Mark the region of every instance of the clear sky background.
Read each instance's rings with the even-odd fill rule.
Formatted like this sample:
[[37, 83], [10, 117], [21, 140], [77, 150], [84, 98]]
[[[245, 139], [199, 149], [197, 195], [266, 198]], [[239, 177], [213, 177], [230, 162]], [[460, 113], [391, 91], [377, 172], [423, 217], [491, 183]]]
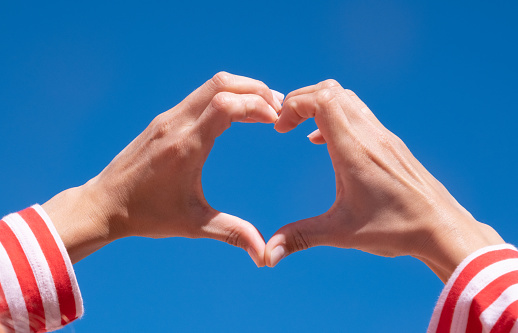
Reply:
[[[406, 142], [413, 153], [478, 220], [491, 224], [509, 243], [518, 243], [517, 165], [518, 77], [518, 1], [390, 1], [358, 0], [310, 1], [235, 1], [90, 1], [79, 4], [68, 1], [4, 1], [0, 6], [0, 188], [0, 216], [45, 201], [64, 189], [82, 184], [100, 172], [157, 114], [169, 109], [219, 70], [253, 77], [284, 93], [331, 77], [356, 92], [371, 108], [381, 121]], [[423, 263], [411, 258], [382, 258], [352, 250], [318, 247], [289, 256], [273, 269], [256, 267], [243, 250], [212, 240], [126, 238], [111, 244], [75, 265], [86, 310], [85, 317], [62, 331], [72, 332], [424, 332], [443, 284]], [[326, 147], [312, 145], [306, 137], [316, 126], [311, 120], [287, 134], [277, 134], [269, 124], [235, 124], [218, 139], [203, 171], [203, 184], [208, 202], [217, 209], [239, 216], [254, 223], [267, 239], [285, 223], [324, 213], [334, 201], [334, 175]]]

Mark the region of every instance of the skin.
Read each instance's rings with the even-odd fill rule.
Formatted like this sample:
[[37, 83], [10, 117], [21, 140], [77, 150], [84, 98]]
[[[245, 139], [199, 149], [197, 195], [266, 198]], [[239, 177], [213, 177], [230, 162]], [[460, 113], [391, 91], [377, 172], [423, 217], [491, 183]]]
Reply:
[[459, 204], [440, 182], [423, 167], [401, 140], [382, 125], [367, 106], [352, 91], [342, 88], [335, 80], [327, 80], [316, 85], [303, 88], [290, 93], [285, 100], [275, 128], [280, 133], [288, 132], [307, 119], [314, 118], [319, 129], [307, 136], [313, 144], [327, 144], [336, 177], [336, 200], [330, 209], [322, 215], [298, 221], [284, 226], [275, 233], [267, 243], [265, 253], [266, 264], [272, 268], [283, 258], [292, 253], [321, 245], [356, 249], [382, 256], [391, 257], [409, 255], [419, 259], [429, 266], [442, 281], [446, 281], [464, 258], [482, 247], [504, 243], [503, 239], [489, 226], [475, 220], [471, 214]]
[[112, 161], [100, 174], [83, 185], [60, 193], [42, 205], [52, 220], [63, 241], [73, 263], [77, 262], [107, 244], [122, 237], [139, 236], [158, 238], [169, 237], [212, 238], [245, 249], [258, 266], [264, 266], [265, 241], [260, 233], [252, 224], [237, 217], [217, 211], [210, 206], [204, 196], [201, 181], [202, 169], [216, 138], [229, 128], [232, 122], [249, 122], [274, 123], [278, 118], [277, 112], [281, 109], [282, 94], [273, 92], [262, 82], [248, 78], [220, 72], [192, 93], [178, 105], [156, 117], [147, 128], [122, 151]]
[[[475, 220], [414, 157], [402, 141], [383, 126], [369, 109], [352, 91], [344, 89], [333, 79], [289, 93], [281, 107], [282, 94], [273, 92], [262, 82], [222, 72], [217, 74], [176, 106], [160, 115], [97, 176], [84, 185], [61, 192], [43, 205], [56, 227], [74, 264], [112, 241], [127, 236], [209, 238], [216, 239], [245, 249], [258, 266], [274, 266], [283, 258], [295, 252], [322, 245], [356, 249], [387, 257], [410, 255], [426, 263], [442, 281], [446, 281], [460, 262], [471, 253], [485, 246], [505, 243], [501, 237], [489, 226]], [[286, 225], [279, 229], [266, 244], [260, 232], [249, 222], [213, 209], [205, 200], [201, 184], [202, 167], [216, 139], [234, 122], [276, 123], [274, 128], [281, 133], [290, 131], [303, 121], [313, 117], [319, 129], [307, 136], [313, 144], [326, 144], [336, 173], [336, 201], [326, 213]]]

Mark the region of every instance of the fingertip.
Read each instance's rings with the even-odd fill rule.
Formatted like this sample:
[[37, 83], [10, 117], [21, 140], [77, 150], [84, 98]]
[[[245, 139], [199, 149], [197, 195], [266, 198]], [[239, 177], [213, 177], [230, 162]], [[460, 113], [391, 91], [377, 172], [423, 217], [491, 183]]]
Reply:
[[266, 245], [263, 238], [262, 237], [259, 232], [261, 239], [254, 237], [254, 239], [249, 242], [249, 246], [243, 248], [246, 250], [250, 257], [258, 268], [260, 267], [264, 267], [265, 265], [265, 247]]
[[278, 111], [279, 113], [282, 108], [282, 100], [279, 100], [279, 95], [277, 95], [275, 91], [271, 89], [270, 90], [273, 101], [273, 104], [270, 105], [276, 110], [276, 114]]
[[308, 136], [309, 141], [314, 144], [319, 144], [313, 140], [315, 139]]
[[273, 97], [281, 103], [283, 102], [285, 95], [275, 90], [271, 89], [270, 89], [273, 95]]
[[280, 261], [282, 259], [288, 255], [286, 244], [286, 239], [284, 234], [280, 233], [277, 233], [271, 237], [265, 245], [264, 258], [266, 266], [271, 267], [275, 267]]
[[326, 144], [326, 143], [325, 139], [321, 136], [316, 136], [312, 137], [308, 136], [308, 140], [309, 139], [311, 143], [318, 145]]
[[263, 267], [265, 266], [264, 259], [264, 254], [263, 256], [259, 256], [257, 252], [253, 247], [249, 247], [247, 250], [248, 253], [251, 258], [257, 267]]
[[314, 144], [325, 144], [326, 142], [321, 133], [319, 129], [318, 129], [314, 131], [307, 136], [311, 143], [312, 142]]
[[309, 140], [311, 140], [317, 136], [318, 136], [319, 132], [320, 133], [319, 129], [317, 129], [315, 130], [309, 134], [307, 136]]
[[279, 133], [284, 133], [279, 130], [278, 121], [277, 121], [274, 126], [274, 130], [275, 130]]
[[279, 133], [287, 133], [290, 129], [283, 125], [284, 121], [280, 121], [280, 117], [276, 122], [274, 126], [274, 129]]
[[271, 251], [270, 256], [270, 263], [269, 267], [274, 267], [284, 258], [288, 255], [288, 252], [285, 246], [281, 245], [278, 245]]
[[268, 105], [270, 111], [271, 117], [271, 123], [275, 123], [279, 119], [279, 115], [278, 114], [272, 106]]

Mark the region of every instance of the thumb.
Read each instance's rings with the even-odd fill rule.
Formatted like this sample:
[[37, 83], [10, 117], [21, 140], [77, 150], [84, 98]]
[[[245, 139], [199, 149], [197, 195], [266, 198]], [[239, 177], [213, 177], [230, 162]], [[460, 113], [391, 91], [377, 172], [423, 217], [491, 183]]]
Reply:
[[222, 241], [234, 246], [239, 247], [247, 251], [254, 262], [259, 268], [265, 266], [264, 256], [265, 242], [263, 237], [256, 227], [249, 222], [235, 216], [219, 212], [203, 227], [205, 233], [204, 237], [210, 238]]
[[279, 229], [270, 239], [267, 244], [265, 250], [265, 262], [267, 266], [274, 267], [280, 260], [293, 253], [316, 246], [322, 245], [326, 245], [329, 232], [329, 219], [322, 216], [319, 216], [302, 220], [288, 224]]
[[325, 144], [326, 142], [319, 129], [317, 129], [311, 133], [307, 136], [310, 141], [315, 144]]

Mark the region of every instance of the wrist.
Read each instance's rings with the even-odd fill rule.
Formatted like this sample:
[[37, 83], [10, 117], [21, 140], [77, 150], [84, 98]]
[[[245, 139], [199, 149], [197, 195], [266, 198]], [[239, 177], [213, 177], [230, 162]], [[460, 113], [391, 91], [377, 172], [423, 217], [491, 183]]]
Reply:
[[106, 200], [100, 192], [95, 190], [95, 181], [93, 180], [83, 185], [78, 187], [68, 189], [58, 194], [42, 205], [43, 208], [51, 219], [66, 248], [72, 262], [75, 263], [113, 241], [122, 237], [120, 232], [116, 229], [115, 216], [109, 206], [109, 200]]
[[421, 253], [414, 256], [422, 261], [430, 267], [443, 282], [446, 282], [457, 267], [462, 261], [472, 253], [482, 248], [493, 245], [504, 244], [506, 243], [492, 227], [483, 223], [477, 221], [470, 215], [453, 218], [443, 219], [443, 223], [435, 225], [433, 229], [429, 231], [429, 240]]

